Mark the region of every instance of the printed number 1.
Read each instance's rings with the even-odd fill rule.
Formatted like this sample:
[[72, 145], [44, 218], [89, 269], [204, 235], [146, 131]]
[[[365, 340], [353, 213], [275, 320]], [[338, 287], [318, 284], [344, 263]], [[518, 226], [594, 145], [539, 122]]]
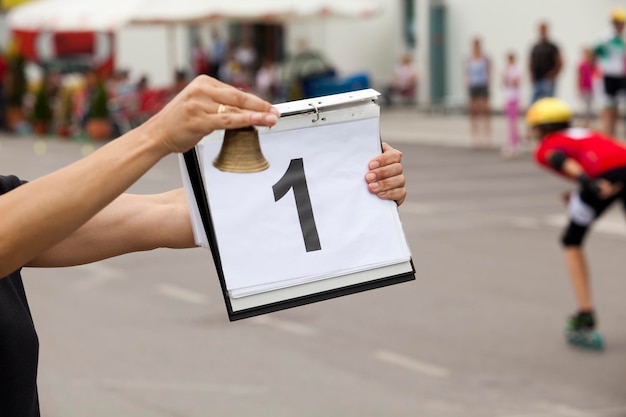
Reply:
[[273, 187], [274, 196], [276, 202], [283, 198], [290, 189], [293, 189], [298, 215], [305, 244], [306, 252], [321, 250], [321, 247], [312, 209], [311, 201], [306, 180], [303, 163], [303, 158], [292, 159], [288, 168], [283, 176]]

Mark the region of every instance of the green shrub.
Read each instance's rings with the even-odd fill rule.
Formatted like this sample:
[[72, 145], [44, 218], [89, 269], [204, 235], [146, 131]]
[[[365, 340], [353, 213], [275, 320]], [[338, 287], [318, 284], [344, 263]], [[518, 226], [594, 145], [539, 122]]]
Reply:
[[109, 117], [108, 99], [106, 91], [104, 85], [101, 81], [97, 87], [90, 104], [89, 113], [89, 118], [106, 119]]
[[11, 57], [9, 61], [10, 82], [8, 90], [7, 104], [11, 107], [22, 107], [23, 101], [27, 88], [27, 83], [25, 71], [25, 58], [19, 53], [16, 55]]
[[32, 119], [36, 121], [48, 121], [52, 120], [53, 116], [49, 95], [46, 88], [44, 83], [37, 91], [33, 109]]

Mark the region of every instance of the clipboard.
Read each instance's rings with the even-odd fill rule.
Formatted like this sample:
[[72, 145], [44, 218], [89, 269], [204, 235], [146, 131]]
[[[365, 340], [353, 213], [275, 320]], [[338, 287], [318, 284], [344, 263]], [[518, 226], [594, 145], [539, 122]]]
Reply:
[[[325, 278], [307, 279], [289, 285], [261, 286], [259, 291], [241, 290], [233, 290], [228, 269], [224, 264], [225, 258], [222, 252], [214, 215], [218, 211], [212, 206], [207, 184], [209, 174], [203, 172], [203, 147], [200, 145], [182, 155], [180, 159], [181, 171], [190, 206], [194, 235], [198, 244], [210, 249], [219, 280], [229, 320], [234, 321], [382, 287], [415, 280], [415, 270], [401, 225], [397, 235], [398, 245], [405, 244], [408, 256], [392, 263], [378, 265], [374, 267], [349, 270]], [[379, 93], [371, 89], [275, 105], [281, 112], [279, 123], [271, 129], [259, 129], [259, 135], [297, 132], [313, 126], [329, 126], [325, 129], [333, 129], [344, 124], [362, 120], [378, 120], [380, 110], [378, 104]], [[377, 140], [380, 145], [380, 137], [377, 131]]]

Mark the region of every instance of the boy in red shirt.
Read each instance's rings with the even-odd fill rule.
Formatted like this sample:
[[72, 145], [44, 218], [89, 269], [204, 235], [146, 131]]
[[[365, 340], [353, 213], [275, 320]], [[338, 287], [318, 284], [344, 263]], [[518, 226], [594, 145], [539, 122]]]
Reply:
[[570, 195], [568, 206], [569, 222], [562, 236], [562, 243], [565, 249], [565, 257], [578, 305], [579, 311], [569, 319], [566, 330], [569, 342], [577, 345], [599, 349], [603, 347], [602, 339], [595, 329], [595, 320], [590, 292], [589, 276], [582, 247], [584, 238], [592, 223], [616, 200], [620, 200], [626, 210], [626, 192], [622, 186], [626, 181], [626, 147], [614, 139], [586, 129], [570, 127], [572, 112], [566, 104], [556, 98], [547, 98], [537, 101], [528, 111], [526, 120], [540, 142], [535, 152], [536, 162], [542, 166], [579, 183], [580, 190]]

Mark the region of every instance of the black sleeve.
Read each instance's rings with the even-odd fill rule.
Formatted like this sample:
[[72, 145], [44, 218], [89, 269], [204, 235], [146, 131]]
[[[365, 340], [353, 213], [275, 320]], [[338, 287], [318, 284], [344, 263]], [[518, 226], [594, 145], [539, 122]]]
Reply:
[[558, 171], [562, 170], [564, 164], [568, 157], [567, 156], [563, 151], [559, 150], [554, 150], [547, 159], [547, 161], [551, 167], [552, 167]]
[[3, 194], [12, 190], [25, 183], [27, 181], [22, 181], [17, 177], [13, 175], [6, 176], [0, 175], [0, 194]]

